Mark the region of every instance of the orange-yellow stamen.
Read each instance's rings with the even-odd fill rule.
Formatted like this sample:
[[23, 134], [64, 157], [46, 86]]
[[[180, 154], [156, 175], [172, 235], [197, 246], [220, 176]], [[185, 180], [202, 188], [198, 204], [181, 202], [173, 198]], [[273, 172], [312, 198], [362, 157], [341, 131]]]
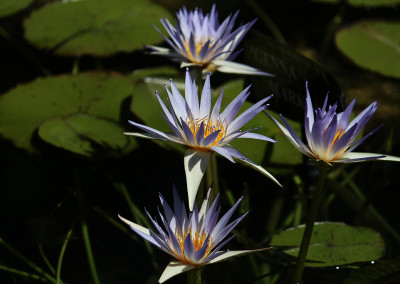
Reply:
[[[177, 259], [182, 262], [185, 263], [193, 264], [190, 259], [187, 259], [185, 255], [184, 246], [184, 242], [186, 238], [189, 234], [191, 230], [190, 229], [187, 231], [182, 233], [182, 234], [177, 231], [176, 230], [175, 235], [180, 245], [181, 250], [183, 253], [183, 257], [182, 257], [173, 249], [173, 245], [171, 243], [171, 248], [172, 248], [175, 254]], [[197, 232], [193, 235], [190, 235], [193, 245], [194, 251], [196, 252], [203, 247], [204, 244], [207, 239], [207, 236], [205, 232], [201, 233]], [[209, 239], [207, 244], [207, 249], [205, 254], [204, 255], [203, 259], [206, 258], [211, 250], [212, 246], [212, 241], [213, 240]]]
[[[206, 38], [200, 41], [196, 42], [195, 41], [196, 50], [196, 54], [192, 54], [190, 50], [190, 46], [189, 41], [188, 39], [185, 44], [185, 48], [191, 62], [202, 64], [207, 63], [208, 62], [198, 61], [198, 56], [200, 52], [200, 51], [203, 47], [208, 41], [210, 39]], [[209, 48], [211, 47], [211, 43], [209, 43]], [[214, 53], [213, 52], [211, 49], [210, 54]]]
[[204, 133], [204, 137], [206, 137], [212, 133], [216, 131], [221, 130], [220, 131], [217, 137], [213, 143], [207, 146], [207, 147], [211, 147], [217, 144], [220, 140], [224, 138], [226, 134], [226, 125], [218, 119], [214, 124], [211, 119], [205, 118], [201, 118], [203, 119], [193, 119], [186, 121], [187, 124], [191, 130], [192, 133], [195, 140], [199, 130], [202, 125], [202, 121], [204, 124], [203, 123]]

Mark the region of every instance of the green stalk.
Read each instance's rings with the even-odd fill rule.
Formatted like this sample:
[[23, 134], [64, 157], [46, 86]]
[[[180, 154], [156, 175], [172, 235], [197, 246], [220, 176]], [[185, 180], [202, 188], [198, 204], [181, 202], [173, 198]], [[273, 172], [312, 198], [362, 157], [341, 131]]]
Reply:
[[86, 222], [85, 209], [85, 205], [83, 193], [83, 188], [81, 187], [78, 175], [78, 174], [77, 170], [75, 175], [76, 181], [76, 188], [79, 205], [80, 210], [81, 224], [81, 228], [82, 236], [84, 243], [86, 253], [90, 270], [94, 284], [100, 284], [100, 282], [97, 271], [93, 254], [91, 246], [90, 238], [88, 228]]
[[17, 275], [24, 277], [31, 278], [31, 279], [40, 280], [44, 282], [48, 282], [48, 280], [44, 277], [40, 275], [35, 274], [24, 271], [19, 270], [1, 265], [0, 266], [0, 270], [1, 270]]
[[328, 168], [320, 167], [320, 171], [316, 190], [312, 201], [305, 228], [300, 249], [297, 260], [293, 279], [293, 283], [300, 283], [302, 276], [306, 259], [307, 254], [315, 222], [320, 204], [323, 196], [325, 179], [326, 179], [327, 175]]
[[51, 272], [53, 274], [55, 274], [55, 271], [49, 260], [45, 254], [43, 248], [44, 247], [40, 244], [38, 245], [39, 251], [44, 261]]
[[58, 260], [57, 267], [56, 276], [57, 284], [62, 284], [61, 277], [61, 271], [63, 258], [68, 244], [74, 228], [75, 224], [75, 222], [74, 222], [71, 227], [69, 231], [67, 233], [66, 237], [62, 246]]
[[56, 282], [55, 278], [50, 275], [37, 265], [28, 259], [10, 245], [1, 238], [0, 239], [0, 245], [2, 246], [15, 256], [24, 262], [33, 269], [40, 274], [44, 278], [48, 281], [52, 283], [56, 283]]
[[202, 272], [202, 268], [199, 268], [195, 270], [195, 284], [201, 284], [202, 282], [201, 274]]

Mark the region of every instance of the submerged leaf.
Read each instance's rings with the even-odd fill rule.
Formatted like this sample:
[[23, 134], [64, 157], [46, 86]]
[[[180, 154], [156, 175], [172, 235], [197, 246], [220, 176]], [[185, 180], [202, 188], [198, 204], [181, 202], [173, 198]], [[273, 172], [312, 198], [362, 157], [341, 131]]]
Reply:
[[[341, 223], [322, 222], [315, 224], [308, 251], [306, 266], [322, 267], [327, 266], [332, 266], [349, 264], [357, 262], [363, 262], [376, 260], [382, 257], [385, 249], [385, 243], [379, 233], [369, 228], [361, 227], [354, 227]], [[273, 236], [270, 245], [275, 246], [291, 247], [283, 250], [286, 254], [297, 257], [304, 231], [304, 224], [284, 231]]]
[[393, 64], [400, 61], [400, 21], [363, 20], [346, 27], [338, 31], [335, 37], [337, 47], [352, 61], [359, 66], [378, 73], [391, 77], [400, 78], [400, 64]]
[[160, 18], [165, 18], [170, 16], [166, 10], [150, 1], [144, 0], [86, 0], [84, 1], [61, 1], [49, 4], [34, 12], [24, 21], [25, 35], [26, 39], [38, 48], [50, 50], [57, 54], [74, 56], [84, 54], [100, 56], [108, 56], [118, 52], [130, 52], [144, 47], [145, 44], [154, 44], [162, 40], [151, 24], [158, 22]]

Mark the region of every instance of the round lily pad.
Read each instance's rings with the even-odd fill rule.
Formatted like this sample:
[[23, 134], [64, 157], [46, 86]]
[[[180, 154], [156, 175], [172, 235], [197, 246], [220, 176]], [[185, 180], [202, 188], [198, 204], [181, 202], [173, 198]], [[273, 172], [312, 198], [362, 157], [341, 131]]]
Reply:
[[46, 5], [33, 13], [24, 21], [25, 35], [26, 39], [38, 48], [52, 51], [56, 54], [74, 56], [84, 54], [99, 56], [109, 56], [117, 52], [130, 52], [142, 48], [146, 44], [154, 44], [161, 41], [161, 37], [152, 25], [158, 23], [161, 18], [169, 17], [170, 15], [164, 8], [149, 1], [145, 0], [86, 0], [84, 1], [60, 1]]
[[392, 77], [400, 78], [400, 64], [395, 64], [400, 61], [400, 21], [390, 21], [366, 20], [357, 22], [338, 31], [335, 38], [337, 47], [352, 61], [359, 66], [381, 74]]
[[25, 8], [31, 4], [33, 0], [1, 0], [0, 3], [0, 18], [3, 17], [11, 15]]
[[[382, 257], [385, 249], [385, 243], [379, 233], [369, 228], [363, 227], [353, 227], [342, 223], [328, 222], [323, 222], [315, 224], [308, 251], [306, 266], [320, 267], [329, 266], [334, 266], [376, 260]], [[302, 225], [297, 227], [288, 229], [273, 236], [270, 246], [281, 246], [288, 247], [283, 252], [297, 258], [305, 226]]]
[[12, 140], [16, 146], [27, 149], [31, 151], [34, 149], [31, 143], [32, 134], [43, 121], [53, 117], [66, 116], [77, 113], [85, 113], [115, 121], [119, 120], [121, 102], [132, 94], [133, 86], [133, 81], [131, 78], [122, 76], [115, 73], [95, 72], [91, 73], [83, 73], [75, 76], [69, 75], [58, 76], [38, 79], [32, 82], [18, 86], [0, 97], [0, 135], [7, 139]]
[[122, 127], [112, 121], [86, 114], [78, 113], [71, 116], [51, 118], [45, 121], [40, 125], [38, 133], [41, 138], [47, 142], [53, 145], [78, 154], [86, 156], [94, 156], [101, 152], [103, 154], [109, 154], [113, 155], [118, 154], [123, 154], [133, 149], [136, 144], [133, 141], [132, 137], [124, 135]]

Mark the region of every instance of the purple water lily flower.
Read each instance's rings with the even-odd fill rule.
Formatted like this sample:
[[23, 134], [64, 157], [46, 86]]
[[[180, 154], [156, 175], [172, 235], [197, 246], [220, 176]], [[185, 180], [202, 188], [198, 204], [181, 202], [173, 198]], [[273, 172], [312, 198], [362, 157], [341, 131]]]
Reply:
[[223, 96], [222, 91], [211, 112], [211, 99], [210, 74], [207, 75], [199, 102], [195, 81], [191, 79], [189, 70], [187, 68], [185, 83], [185, 99], [171, 80], [171, 91], [165, 86], [169, 97], [168, 104], [168, 109], [156, 92], [157, 97], [164, 112], [163, 116], [174, 132], [169, 134], [135, 122], [128, 121], [133, 125], [148, 133], [126, 133], [124, 134], [145, 138], [155, 139], [178, 143], [190, 147], [185, 151], [184, 160], [190, 210], [192, 211], [197, 191], [210, 159], [212, 152], [216, 152], [232, 162], [236, 158], [259, 171], [281, 186], [277, 180], [267, 171], [237, 150], [228, 144], [236, 138], [248, 138], [276, 142], [272, 139], [257, 133], [251, 133], [252, 129], [241, 131], [240, 129], [257, 114], [269, 106], [266, 102], [270, 99], [272, 95], [261, 100], [249, 108], [237, 117], [235, 117], [248, 96], [250, 86], [244, 90], [220, 113], [221, 104]]
[[355, 103], [355, 99], [351, 102], [343, 112], [336, 113], [337, 103], [327, 108], [328, 94], [326, 97], [322, 108], [313, 109], [311, 98], [308, 89], [308, 85], [306, 84], [307, 95], [305, 109], [305, 132], [308, 145], [304, 144], [284, 117], [280, 113], [280, 116], [285, 125], [285, 127], [269, 114], [265, 112], [282, 131], [289, 140], [297, 149], [310, 158], [317, 161], [321, 161], [329, 165], [332, 163], [347, 163], [378, 159], [383, 160], [400, 161], [400, 158], [381, 154], [357, 152], [352, 151], [382, 126], [378, 127], [359, 140], [355, 140], [367, 122], [377, 109], [378, 105], [376, 101], [372, 103], [350, 122], [350, 118], [353, 107]]
[[188, 11], [184, 6], [177, 14], [178, 21], [175, 28], [167, 19], [161, 19], [161, 22], [171, 39], [169, 39], [156, 27], [156, 29], [171, 47], [171, 49], [154, 46], [147, 46], [155, 54], [167, 56], [174, 60], [181, 63], [181, 67], [194, 66], [202, 66], [204, 73], [217, 71], [228, 73], [232, 73], [252, 75], [260, 75], [271, 76], [273, 75], [243, 64], [232, 62], [241, 50], [234, 52], [234, 50], [249, 30], [256, 20], [254, 20], [233, 30], [234, 23], [238, 14], [238, 10], [234, 15], [227, 18], [219, 25], [218, 15], [214, 4], [211, 9], [211, 13], [204, 15], [201, 9], [197, 9]]
[[203, 202], [199, 211], [195, 204], [193, 212], [188, 213], [174, 186], [174, 204], [173, 211], [160, 193], [160, 198], [164, 213], [158, 210], [160, 223], [159, 223], [146, 212], [149, 218], [156, 229], [156, 233], [150, 229], [146, 228], [120, 217], [126, 223], [130, 226], [132, 230], [155, 246], [178, 260], [170, 262], [159, 279], [159, 284], [178, 274], [209, 264], [220, 262], [230, 258], [254, 252], [260, 251], [265, 249], [256, 250], [224, 251], [219, 250], [237, 235], [226, 237], [247, 214], [245, 214], [228, 224], [231, 217], [238, 206], [242, 199], [241, 197], [236, 203], [223, 217], [218, 220], [221, 207], [217, 207], [219, 194], [211, 205], [210, 196], [211, 189], [209, 190], [206, 198]]

